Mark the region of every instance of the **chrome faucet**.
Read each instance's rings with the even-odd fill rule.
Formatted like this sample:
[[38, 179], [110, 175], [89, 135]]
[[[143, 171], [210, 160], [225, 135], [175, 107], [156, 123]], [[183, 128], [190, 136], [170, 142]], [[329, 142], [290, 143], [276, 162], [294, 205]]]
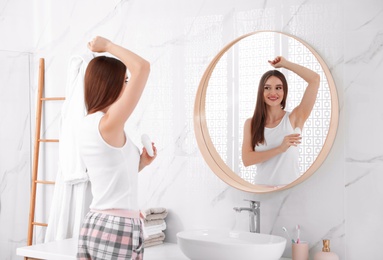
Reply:
[[250, 208], [236, 207], [232, 208], [237, 212], [245, 211], [249, 211], [249, 226], [250, 232], [256, 233], [260, 233], [260, 201], [245, 200], [250, 202]]

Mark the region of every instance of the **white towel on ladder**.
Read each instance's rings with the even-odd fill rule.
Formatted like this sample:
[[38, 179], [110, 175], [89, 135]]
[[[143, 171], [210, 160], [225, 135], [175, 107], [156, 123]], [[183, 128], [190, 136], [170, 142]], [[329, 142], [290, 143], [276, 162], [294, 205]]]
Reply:
[[68, 76], [65, 94], [66, 98], [63, 104], [61, 112], [60, 142], [59, 145], [59, 166], [62, 172], [63, 180], [70, 184], [87, 181], [88, 177], [79, 153], [78, 138], [78, 127], [86, 114], [86, 108], [84, 100], [84, 81], [85, 71], [91, 57], [85, 56], [75, 56], [70, 59], [68, 70]]
[[91, 197], [86, 170], [81, 160], [77, 144], [77, 131], [79, 124], [86, 113], [84, 99], [84, 78], [86, 67], [93, 56], [90, 52], [89, 54], [78, 56], [73, 56], [70, 60], [68, 68], [68, 77], [66, 87], [66, 98], [62, 106], [59, 142], [59, 162], [58, 169], [53, 197], [48, 222], [48, 226], [45, 236], [45, 242], [55, 241], [78, 236], [82, 221], [86, 212], [89, 208]]

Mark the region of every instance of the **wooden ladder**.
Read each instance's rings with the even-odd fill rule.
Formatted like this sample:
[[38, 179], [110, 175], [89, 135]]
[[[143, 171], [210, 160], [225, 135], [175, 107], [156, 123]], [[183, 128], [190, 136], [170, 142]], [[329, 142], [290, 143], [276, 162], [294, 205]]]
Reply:
[[31, 187], [30, 208], [28, 226], [28, 231], [27, 244], [28, 246], [32, 245], [33, 241], [33, 236], [34, 226], [48, 226], [48, 224], [46, 223], [35, 222], [35, 212], [36, 196], [37, 184], [46, 185], [44, 184], [52, 185], [56, 183], [54, 181], [40, 180], [38, 178], [38, 167], [39, 159], [40, 143], [46, 143], [59, 142], [59, 139], [41, 139], [40, 135], [41, 131], [42, 106], [44, 101], [50, 101], [65, 100], [65, 97], [57, 97], [47, 98], [43, 97], [44, 86], [45, 70], [45, 63], [43, 58], [40, 58], [39, 63], [38, 88], [37, 104], [36, 113], [36, 126], [34, 147], [33, 160], [32, 174]]

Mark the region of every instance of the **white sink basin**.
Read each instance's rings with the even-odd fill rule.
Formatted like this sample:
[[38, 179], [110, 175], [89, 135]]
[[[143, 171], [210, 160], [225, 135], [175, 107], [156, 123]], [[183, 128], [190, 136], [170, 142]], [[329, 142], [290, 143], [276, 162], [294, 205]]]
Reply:
[[178, 245], [183, 253], [192, 260], [244, 260], [248, 259], [255, 260], [279, 260], [283, 254], [286, 244], [286, 239], [282, 237], [273, 235], [253, 233], [240, 231], [219, 230], [211, 229], [202, 229], [200, 230], [196, 230], [184, 231], [177, 233], [177, 237]]

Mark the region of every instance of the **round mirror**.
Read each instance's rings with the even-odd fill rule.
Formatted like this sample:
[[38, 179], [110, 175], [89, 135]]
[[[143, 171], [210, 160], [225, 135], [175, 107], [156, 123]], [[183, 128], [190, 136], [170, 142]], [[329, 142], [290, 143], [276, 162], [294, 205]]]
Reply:
[[[194, 111], [194, 125], [197, 142], [204, 159], [215, 174], [229, 185], [247, 192], [263, 193], [290, 188], [303, 181], [313, 174], [323, 162], [329, 152], [335, 137], [338, 123], [338, 100], [335, 85], [330, 72], [322, 58], [306, 43], [296, 37], [284, 33], [272, 31], [260, 31], [244, 35], [234, 40], [223, 48], [213, 59], [206, 70], [201, 80], [196, 96]], [[241, 157], [244, 121], [253, 115], [257, 97], [258, 84], [262, 75], [267, 71], [273, 69], [268, 62], [277, 56], [283, 56], [288, 60], [306, 67], [318, 73], [321, 78], [317, 99], [313, 109], [302, 130], [302, 141], [299, 147], [299, 177], [286, 185], [260, 185], [255, 182], [257, 171], [257, 166], [244, 167]], [[285, 110], [290, 111], [300, 103], [307, 84], [304, 80], [289, 70], [279, 69], [285, 76], [289, 85], [287, 100]]]

